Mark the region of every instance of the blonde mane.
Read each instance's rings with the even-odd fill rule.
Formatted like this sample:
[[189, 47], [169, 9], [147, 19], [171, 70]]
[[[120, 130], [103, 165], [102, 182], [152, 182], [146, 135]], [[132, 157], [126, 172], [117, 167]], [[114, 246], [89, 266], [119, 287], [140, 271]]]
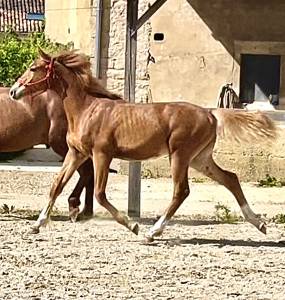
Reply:
[[107, 98], [115, 100], [122, 100], [122, 97], [116, 94], [109, 91], [104, 87], [102, 85], [96, 78], [92, 76], [90, 58], [86, 55], [81, 53], [77, 53], [73, 50], [71, 51], [66, 51], [62, 52], [58, 55], [54, 56], [54, 60], [58, 62], [68, 69], [72, 71], [77, 77], [87, 94], [99, 98]]

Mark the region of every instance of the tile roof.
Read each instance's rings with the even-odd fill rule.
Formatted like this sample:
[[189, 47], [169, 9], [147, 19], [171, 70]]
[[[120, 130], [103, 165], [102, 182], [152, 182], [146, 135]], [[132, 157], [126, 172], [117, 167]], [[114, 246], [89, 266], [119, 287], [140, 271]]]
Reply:
[[44, 14], [44, 5], [45, 0], [0, 0], [0, 33], [8, 29], [6, 28], [11, 28], [17, 32], [21, 33], [25, 33], [43, 31], [44, 22], [45, 21], [41, 20]]

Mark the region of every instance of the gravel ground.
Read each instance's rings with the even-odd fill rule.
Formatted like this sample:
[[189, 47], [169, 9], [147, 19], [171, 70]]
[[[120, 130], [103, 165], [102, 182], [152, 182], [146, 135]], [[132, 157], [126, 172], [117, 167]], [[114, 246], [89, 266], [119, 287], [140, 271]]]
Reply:
[[[228, 224], [220, 224], [214, 220], [215, 206], [218, 202], [226, 205], [233, 211], [239, 213], [239, 209], [232, 197], [224, 188], [214, 184], [193, 184], [191, 197], [182, 205], [173, 221], [166, 229], [163, 236], [150, 245], [144, 244], [144, 235], [153, 223], [155, 216], [163, 211], [169, 201], [172, 189], [170, 179], [151, 179], [142, 181], [142, 217], [139, 221], [141, 231], [137, 237], [107, 217], [101, 208], [96, 208], [96, 216], [91, 220], [72, 224], [67, 219], [67, 206], [66, 197], [77, 179], [74, 177], [58, 200], [57, 207], [62, 213], [36, 236], [28, 234], [29, 227], [33, 222], [29, 217], [29, 210], [39, 211], [45, 204], [54, 173], [38, 172], [33, 173], [1, 171], [0, 176], [0, 205], [7, 204], [9, 208], [13, 205], [18, 209], [26, 209], [21, 213], [16, 211], [9, 215], [0, 213], [0, 299], [239, 299], [285, 299], [285, 225], [268, 224], [268, 235], [264, 236], [248, 223]], [[285, 212], [284, 188], [258, 188], [251, 184], [245, 184], [243, 188], [254, 211], [270, 217]], [[109, 199], [121, 210], [126, 210], [127, 200], [127, 176], [110, 175], [108, 190]]]

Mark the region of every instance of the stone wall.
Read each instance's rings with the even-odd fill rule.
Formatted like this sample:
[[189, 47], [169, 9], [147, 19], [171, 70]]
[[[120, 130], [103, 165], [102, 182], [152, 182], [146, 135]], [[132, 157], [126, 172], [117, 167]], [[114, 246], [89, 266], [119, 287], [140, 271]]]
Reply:
[[[126, 9], [127, 11], [126, 1], [122, 0], [105, 0], [104, 3], [103, 26], [102, 35], [102, 49], [101, 66], [102, 70], [101, 75], [103, 81], [109, 89], [123, 95], [124, 90], [125, 56], [126, 23]], [[146, 102], [148, 98], [148, 93], [149, 77], [147, 69], [147, 64], [148, 52], [150, 45], [150, 23], [148, 22], [138, 31], [137, 64], [137, 71], [136, 98], [136, 102]], [[146, 10], [148, 1], [140, 1], [139, 14], [140, 15]]]

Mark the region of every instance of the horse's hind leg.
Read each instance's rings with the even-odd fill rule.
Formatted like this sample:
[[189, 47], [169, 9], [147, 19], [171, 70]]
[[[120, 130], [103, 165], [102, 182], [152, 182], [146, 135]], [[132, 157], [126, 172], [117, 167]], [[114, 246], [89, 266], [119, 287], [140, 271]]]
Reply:
[[149, 242], [153, 241], [154, 237], [162, 234], [163, 230], [167, 224], [167, 223], [175, 213], [185, 199], [186, 199], [190, 192], [188, 181], [188, 168], [189, 158], [185, 158], [184, 156], [180, 156], [178, 152], [171, 155], [171, 169], [174, 186], [173, 196], [171, 202], [164, 213], [149, 231], [146, 237]]
[[94, 184], [94, 178], [93, 165], [91, 159], [88, 159], [87, 161], [82, 164], [78, 170], [80, 177], [78, 182], [75, 188], [72, 193], [69, 197], [68, 202], [69, 200], [69, 208], [70, 216], [72, 217], [73, 216], [73, 212], [77, 213], [77, 210], [79, 213], [80, 197], [80, 196], [84, 187], [85, 187], [85, 198], [84, 207], [80, 215], [82, 215], [85, 217], [89, 217], [93, 215], [93, 206]]
[[61, 170], [55, 179], [52, 186], [50, 193], [48, 205], [43, 209], [35, 224], [32, 228], [32, 233], [38, 233], [40, 227], [46, 224], [49, 218], [54, 204], [56, 199], [59, 195], [64, 187], [67, 183], [71, 177], [81, 164], [85, 161], [87, 157], [85, 157], [79, 152], [75, 148], [70, 148], [64, 160]]
[[197, 170], [201, 172], [210, 178], [225, 186], [229, 190], [230, 190], [235, 197], [241, 209], [246, 220], [251, 223], [261, 231], [261, 232], [266, 233], [266, 227], [264, 222], [253, 212], [248, 203], [244, 195], [239, 182], [237, 175], [234, 173], [224, 170], [217, 165], [213, 159], [212, 156], [213, 145], [209, 145], [206, 149], [201, 152], [190, 164], [190, 166]]
[[109, 170], [109, 166], [112, 158], [102, 152], [98, 153], [96, 152], [93, 156], [93, 161], [95, 173], [95, 196], [99, 204], [103, 206], [106, 210], [107, 209], [117, 222], [126, 227], [134, 233], [137, 234], [139, 229], [137, 224], [131, 224], [127, 216], [117, 210], [107, 199], [105, 191], [108, 177]]
[[85, 186], [86, 182], [86, 178], [84, 178], [80, 173], [80, 176], [76, 185], [72, 192], [68, 198], [69, 210], [69, 216], [73, 222], [76, 218], [79, 213], [80, 200], [80, 196]]

